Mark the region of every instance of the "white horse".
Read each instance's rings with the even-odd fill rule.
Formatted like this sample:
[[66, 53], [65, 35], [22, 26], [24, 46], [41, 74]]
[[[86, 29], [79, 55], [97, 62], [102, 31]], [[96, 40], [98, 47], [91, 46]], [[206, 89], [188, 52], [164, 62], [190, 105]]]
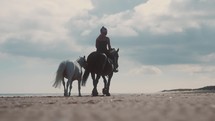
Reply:
[[[76, 62], [66, 61], [61, 62], [56, 73], [56, 76], [55, 81], [53, 85], [53, 87], [58, 88], [56, 87], [60, 87], [61, 83], [61, 81], [62, 81], [64, 88], [64, 96], [69, 96], [71, 95], [72, 83], [74, 80], [78, 80], [78, 86], [79, 96], [81, 96], [81, 85], [80, 85], [82, 78], [82, 67], [85, 67], [86, 66], [86, 62], [85, 55], [84, 57], [80, 57]], [[64, 78], [67, 78], [68, 79], [66, 87], [65, 88], [65, 83]]]

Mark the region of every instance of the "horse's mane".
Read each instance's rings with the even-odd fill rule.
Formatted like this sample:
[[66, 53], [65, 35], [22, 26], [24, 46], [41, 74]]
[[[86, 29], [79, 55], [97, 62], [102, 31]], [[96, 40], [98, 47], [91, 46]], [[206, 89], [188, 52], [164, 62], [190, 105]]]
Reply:
[[110, 51], [110, 53], [116, 52], [116, 49], [114, 48], [112, 48], [108, 51]]

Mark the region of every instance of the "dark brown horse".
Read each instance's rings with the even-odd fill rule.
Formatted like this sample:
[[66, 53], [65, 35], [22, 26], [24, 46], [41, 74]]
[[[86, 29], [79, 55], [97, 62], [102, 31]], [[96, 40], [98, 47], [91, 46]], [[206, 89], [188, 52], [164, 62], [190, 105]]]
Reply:
[[[101, 75], [104, 80], [104, 86], [103, 91], [102, 91], [104, 95], [109, 96], [110, 96], [109, 88], [110, 86], [111, 79], [113, 75], [114, 70], [117, 70], [118, 68], [118, 63], [119, 53], [118, 55], [119, 49], [111, 49], [109, 53], [108, 58], [106, 54], [97, 52], [93, 52], [88, 56], [87, 61], [87, 66], [86, 68], [83, 76], [82, 85], [85, 86], [87, 79], [89, 75], [90, 72], [93, 80], [93, 85], [94, 87], [92, 91], [92, 96], [98, 96], [97, 85]], [[106, 80], [106, 76], [108, 77], [108, 81]], [[96, 74], [96, 78], [95, 76]]]

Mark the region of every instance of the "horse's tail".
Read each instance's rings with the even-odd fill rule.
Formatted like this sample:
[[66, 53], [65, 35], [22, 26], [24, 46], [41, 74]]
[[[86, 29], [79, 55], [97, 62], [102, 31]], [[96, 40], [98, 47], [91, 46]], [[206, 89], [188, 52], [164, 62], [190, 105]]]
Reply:
[[57, 71], [56, 74], [55, 83], [54, 81], [53, 87], [55, 87], [56, 88], [61, 86], [61, 81], [63, 80], [64, 76], [64, 72], [66, 65], [65, 61], [64, 63], [63, 61], [59, 66]]
[[86, 69], [83, 75], [82, 82], [82, 86], [85, 86], [86, 84], [87, 78], [88, 80], [89, 74], [90, 72], [87, 70]]

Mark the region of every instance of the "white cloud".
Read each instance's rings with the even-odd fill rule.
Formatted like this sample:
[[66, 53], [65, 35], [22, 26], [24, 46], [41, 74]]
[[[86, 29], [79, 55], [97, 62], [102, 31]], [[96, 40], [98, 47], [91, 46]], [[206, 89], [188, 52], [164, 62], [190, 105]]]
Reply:
[[204, 62], [211, 63], [215, 62], [215, 53], [211, 53], [202, 57], [201, 58], [202, 61]]
[[[201, 29], [202, 26], [210, 25], [214, 26], [215, 24], [213, 16], [215, 12], [214, 8], [210, 7], [210, 9], [204, 6], [214, 3], [209, 0], [204, 1], [184, 0], [164, 0], [160, 1], [154, 0], [149, 0], [132, 8], [116, 13], [103, 14], [103, 16], [98, 16], [95, 14], [85, 15], [78, 18], [72, 19], [71, 24], [80, 31], [84, 31], [86, 29], [98, 29], [98, 27], [103, 25], [107, 26], [111, 33], [110, 34], [114, 36], [128, 37], [132, 37], [137, 36], [143, 32], [149, 32], [153, 34], [163, 34], [168, 35], [168, 34], [185, 32], [188, 29]], [[83, 35], [91, 34], [92, 31], [86, 33], [85, 31]]]
[[180, 72], [184, 72], [191, 75], [198, 74], [211, 74], [215, 73], [215, 67], [213, 66], [208, 65], [192, 64], [184, 64], [180, 65], [176, 65], [168, 66], [171, 68], [175, 70], [176, 71]]
[[[14, 49], [20, 48], [23, 50], [27, 48], [29, 53], [32, 52], [32, 55], [34, 55], [34, 52], [41, 52], [45, 53], [47, 50], [49, 54], [49, 52], [54, 51], [59, 51], [55, 49], [61, 49], [66, 50], [72, 52], [80, 52], [82, 49], [82, 47], [76, 43], [75, 38], [68, 35], [69, 31], [65, 24], [73, 17], [87, 15], [89, 10], [93, 8], [91, 1], [79, 0], [80, 1], [70, 0], [57, 1], [41, 0], [34, 1], [24, 0], [17, 1], [13, 0], [11, 1], [5, 1], [1, 2], [0, 7], [1, 12], [0, 13], [0, 46], [4, 46], [10, 43], [17, 44], [16, 48], [12, 48], [0, 47], [5, 48], [12, 51]], [[32, 48], [26, 47], [29, 45], [33, 45], [38, 46]], [[59, 45], [66, 45], [60, 48]], [[22, 53], [23, 56], [26, 53]], [[74, 28], [69, 28], [70, 30]]]
[[[130, 35], [132, 36], [137, 35], [137, 30], [142, 31], [148, 31], [155, 34], [169, 34], [174, 33], [183, 32], [187, 29], [193, 28], [198, 29], [199, 29], [204, 25], [214, 25], [214, 18], [211, 18], [215, 13], [210, 11], [214, 11], [214, 9], [208, 9], [204, 6], [209, 4], [207, 3], [211, 3], [210, 0], [202, 1], [196, 1], [188, 0], [191, 2], [187, 2], [187, 0], [179, 0], [181, 1], [173, 0], [164, 0], [160, 1], [154, 0], [149, 0], [148, 2], [140, 4], [132, 9], [114, 14], [106, 16], [101, 21], [109, 25], [114, 29], [112, 30], [122, 27], [127, 28], [122, 32], [118, 31], [118, 35], [124, 36], [124, 33], [128, 32], [128, 37], [129, 35], [129, 31], [126, 30], [132, 30], [130, 33], [134, 33]], [[192, 9], [190, 9], [190, 6], [193, 6]]]
[[145, 3], [139, 5], [134, 8], [135, 14], [139, 15], [137, 16], [146, 17], [151, 17], [155, 16], [154, 17], [168, 14], [169, 10], [169, 6], [171, 2], [171, 0], [164, 0], [160, 2], [156, 0], [150, 0]]
[[87, 14], [87, 11], [93, 8], [93, 7], [90, 1], [81, 0], [77, 1], [66, 0], [62, 1], [57, 1], [39, 0], [35, 1], [23, 0], [18, 1], [14, 0], [15, 1], [7, 1], [1, 2], [0, 6], [1, 10], [0, 17], [0, 27], [1, 35], [0, 42], [4, 42], [5, 41], [9, 38], [19, 38], [26, 39], [24, 38], [29, 37], [31, 38], [27, 41], [37, 41], [45, 43], [49, 43], [55, 41], [61, 41], [67, 39], [66, 37], [67, 31], [65, 28], [65, 23], [72, 17], [78, 16], [80, 15]]
[[[211, 1], [199, 2], [187, 2], [187, 0], [179, 0], [181, 1], [173, 0], [165, 0], [161, 1], [153, 0], [149, 0], [149, 1], [140, 5], [135, 7], [134, 10], [133, 17], [134, 21], [133, 26], [141, 30], [148, 30], [156, 34], [169, 34], [173, 32], [182, 32], [187, 29], [192, 28], [200, 28], [202, 24], [209, 22], [211, 21], [207, 21], [205, 20], [210, 20], [212, 18], [204, 18], [204, 17], [213, 15], [215, 13], [211, 13], [211, 11], [208, 11], [204, 9], [208, 9], [203, 5]], [[193, 9], [190, 9], [190, 6], [194, 6]], [[195, 6], [200, 6], [198, 7], [195, 8]], [[182, 7], [177, 7], [179, 6], [184, 6]], [[207, 14], [210, 13], [210, 15]]]
[[130, 70], [130, 74], [133, 75], [133, 74], [136, 75], [158, 75], [162, 74], [162, 72], [159, 68], [154, 66], [150, 66], [142, 65], [142, 66], [134, 68], [135, 69]]
[[5, 53], [0, 52], [0, 59], [8, 58], [6, 57], [9, 56]]
[[115, 27], [109, 29], [110, 32], [108, 33], [112, 36], [119, 37], [117, 36], [124, 37], [131, 37], [139, 35], [138, 34], [135, 30], [127, 26], [117, 26]]

